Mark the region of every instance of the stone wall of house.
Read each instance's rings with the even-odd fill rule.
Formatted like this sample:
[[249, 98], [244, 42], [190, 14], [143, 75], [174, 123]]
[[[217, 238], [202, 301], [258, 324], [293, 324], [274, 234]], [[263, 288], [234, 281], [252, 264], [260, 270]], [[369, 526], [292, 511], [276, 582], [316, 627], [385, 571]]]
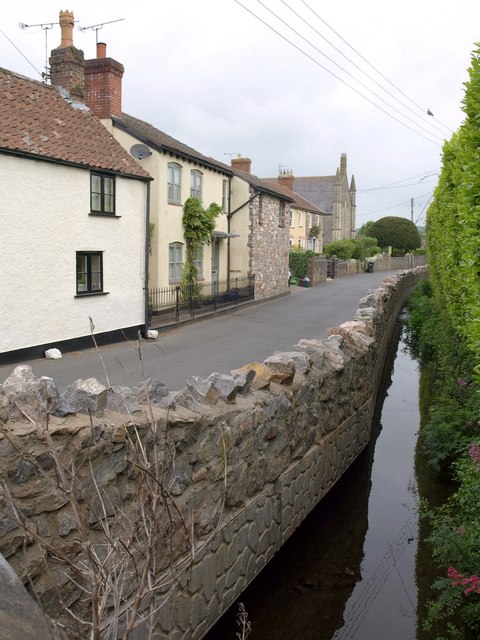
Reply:
[[250, 203], [249, 216], [249, 237], [250, 273], [255, 275], [255, 298], [260, 299], [284, 293], [288, 290], [289, 214], [289, 204], [285, 203], [283, 215], [280, 211], [280, 199], [263, 193]]
[[[41, 405], [30, 404], [26, 386], [18, 385], [12, 398], [13, 385], [6, 380], [0, 392], [0, 478], [1, 482], [0, 549], [22, 581], [35, 590], [46, 612], [69, 626], [75, 626], [62, 609], [62, 602], [81, 618], [89, 615], [79, 584], [83, 581], [74, 567], [88, 566], [88, 543], [103, 556], [111, 549], [109, 576], [117, 575], [125, 598], [133, 600], [148, 546], [146, 531], [152, 534], [156, 577], [151, 593], [157, 638], [198, 640], [255, 577], [369, 442], [372, 416], [384, 359], [403, 302], [426, 271], [422, 268], [389, 276], [379, 288], [360, 301], [354, 320], [330, 330], [327, 339], [301, 340], [290, 352], [274, 354], [262, 363], [250, 363], [230, 377], [213, 374], [206, 380], [192, 378], [174, 398], [159, 392], [152, 380], [148, 384], [150, 403], [135, 406], [125, 389], [115, 397], [88, 382], [95, 398], [89, 416], [81, 414], [45, 419], [41, 404], [64, 407], [65, 397], [55, 400], [51, 380], [31, 381]], [[121, 637], [124, 621], [118, 614], [109, 620], [120, 620], [115, 637]], [[106, 608], [114, 606], [113, 589], [105, 598]], [[20, 370], [15, 376], [28, 381], [28, 371]]]

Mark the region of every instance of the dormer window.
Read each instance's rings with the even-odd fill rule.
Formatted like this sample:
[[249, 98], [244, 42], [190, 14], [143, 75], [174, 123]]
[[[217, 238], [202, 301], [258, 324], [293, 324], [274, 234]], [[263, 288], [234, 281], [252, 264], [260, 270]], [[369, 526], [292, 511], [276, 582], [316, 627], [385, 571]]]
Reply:
[[90, 196], [91, 212], [92, 214], [115, 215], [115, 177], [110, 175], [95, 173], [91, 173], [91, 189]]

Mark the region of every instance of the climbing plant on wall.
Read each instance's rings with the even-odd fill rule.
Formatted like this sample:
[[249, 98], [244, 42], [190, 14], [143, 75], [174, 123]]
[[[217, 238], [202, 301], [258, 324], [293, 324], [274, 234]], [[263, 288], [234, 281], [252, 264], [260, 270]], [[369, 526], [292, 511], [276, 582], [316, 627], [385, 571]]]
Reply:
[[215, 218], [222, 212], [222, 208], [216, 203], [211, 203], [207, 209], [203, 208], [200, 200], [195, 197], [189, 197], [184, 204], [182, 221], [184, 228], [184, 234], [186, 249], [186, 254], [182, 279], [184, 285], [194, 285], [198, 277], [198, 271], [195, 265], [195, 259], [202, 246], [211, 242], [211, 235], [215, 227]]

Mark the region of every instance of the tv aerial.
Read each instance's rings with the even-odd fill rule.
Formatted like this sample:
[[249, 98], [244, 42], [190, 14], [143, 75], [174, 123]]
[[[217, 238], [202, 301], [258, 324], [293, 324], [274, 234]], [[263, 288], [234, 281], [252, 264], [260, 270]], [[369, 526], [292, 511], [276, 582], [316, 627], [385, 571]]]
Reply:
[[96, 44], [98, 44], [98, 31], [104, 27], [105, 25], [114, 23], [125, 20], [125, 18], [121, 18], [113, 20], [85, 27], [78, 26], [79, 31], [84, 31], [90, 29], [95, 30], [96, 34]]
[[45, 33], [45, 71], [41, 75], [45, 82], [50, 78], [48, 63], [48, 31], [54, 27], [52, 26], [59, 24], [57, 20], [54, 22], [34, 24], [28, 24], [19, 22], [19, 28], [25, 31], [28, 29], [33, 28], [40, 27]]

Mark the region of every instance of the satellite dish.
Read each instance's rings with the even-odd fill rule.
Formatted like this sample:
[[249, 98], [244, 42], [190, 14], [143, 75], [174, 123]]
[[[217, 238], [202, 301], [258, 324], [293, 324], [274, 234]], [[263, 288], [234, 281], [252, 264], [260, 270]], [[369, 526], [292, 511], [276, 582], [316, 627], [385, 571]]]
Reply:
[[133, 157], [139, 160], [140, 160], [148, 156], [153, 155], [152, 154], [151, 150], [144, 144], [139, 144], [141, 143], [133, 145], [130, 149], [130, 152]]

